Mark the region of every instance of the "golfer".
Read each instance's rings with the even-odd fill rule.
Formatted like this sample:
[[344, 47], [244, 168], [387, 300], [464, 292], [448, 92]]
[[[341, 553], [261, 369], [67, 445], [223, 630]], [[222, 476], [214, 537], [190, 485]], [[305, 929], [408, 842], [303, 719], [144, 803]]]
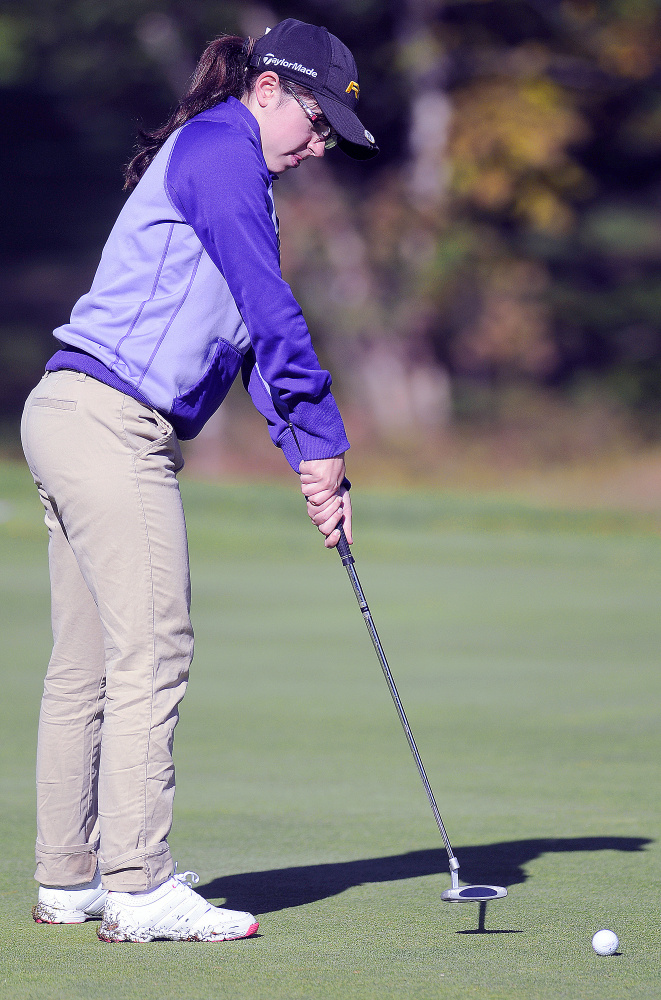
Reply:
[[223, 400], [239, 372], [276, 445], [300, 477], [310, 516], [330, 547], [337, 544], [341, 519], [351, 541], [351, 512], [343, 456], [349, 445], [331, 389], [330, 374], [319, 366], [301, 310], [280, 273], [278, 229], [272, 194], [273, 178], [334, 146], [361, 160], [379, 151], [355, 113], [359, 91], [358, 73], [351, 52], [326, 29], [287, 18], [257, 41], [225, 35], [209, 45], [179, 106], [162, 129], [143, 135], [141, 148], [126, 170], [130, 194], [110, 235], [90, 291], [76, 303], [69, 323], [54, 331], [61, 345], [26, 404], [22, 426], [24, 451], [42, 501], [48, 528], [54, 646], [46, 677], [40, 717], [37, 762], [36, 922], [75, 923], [103, 916], [98, 934], [102, 941], [221, 940], [251, 936], [259, 926], [251, 914], [212, 907], [190, 887], [195, 873], [176, 874], [168, 843], [174, 797], [173, 736], [193, 654], [187, 539], [177, 476], [183, 464], [178, 440], [194, 437]]

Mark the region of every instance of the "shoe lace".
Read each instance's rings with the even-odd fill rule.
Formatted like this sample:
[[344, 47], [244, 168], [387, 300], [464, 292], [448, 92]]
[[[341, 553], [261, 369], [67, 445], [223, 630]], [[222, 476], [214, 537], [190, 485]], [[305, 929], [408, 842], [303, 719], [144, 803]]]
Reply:
[[175, 862], [175, 867], [174, 878], [191, 888], [200, 881], [198, 874], [196, 872], [188, 870], [183, 872], [177, 872], [177, 865]]

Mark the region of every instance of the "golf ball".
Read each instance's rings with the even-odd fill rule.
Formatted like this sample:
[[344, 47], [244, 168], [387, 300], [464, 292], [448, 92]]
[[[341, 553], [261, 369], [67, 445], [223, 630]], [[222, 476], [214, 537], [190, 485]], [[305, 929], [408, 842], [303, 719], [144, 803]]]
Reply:
[[613, 954], [617, 949], [619, 944], [619, 940], [617, 936], [613, 931], [606, 929], [602, 929], [594, 934], [592, 938], [592, 947], [597, 954], [603, 956], [608, 956]]

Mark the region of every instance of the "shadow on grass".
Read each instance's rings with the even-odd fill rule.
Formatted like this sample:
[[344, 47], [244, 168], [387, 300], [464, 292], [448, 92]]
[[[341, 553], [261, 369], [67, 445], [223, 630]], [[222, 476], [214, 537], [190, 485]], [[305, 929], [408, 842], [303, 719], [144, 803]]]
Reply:
[[487, 929], [485, 923], [487, 908], [487, 901], [480, 901], [479, 908], [478, 927], [474, 929], [469, 929], [456, 931], [458, 935], [495, 934], [513, 934], [522, 933], [522, 930], [504, 929]]
[[[384, 857], [236, 874], [217, 878], [196, 889], [207, 899], [225, 898], [225, 907], [261, 914], [307, 904], [338, 894], [360, 884], [384, 882], [442, 874], [448, 876], [448, 858], [445, 849], [437, 848]], [[508, 887], [525, 882], [528, 877], [523, 867], [546, 853], [569, 853], [607, 850], [638, 852], [653, 841], [645, 837], [589, 837], [522, 840], [483, 845], [461, 847], [455, 852], [461, 864], [460, 877], [466, 883], [500, 884]]]

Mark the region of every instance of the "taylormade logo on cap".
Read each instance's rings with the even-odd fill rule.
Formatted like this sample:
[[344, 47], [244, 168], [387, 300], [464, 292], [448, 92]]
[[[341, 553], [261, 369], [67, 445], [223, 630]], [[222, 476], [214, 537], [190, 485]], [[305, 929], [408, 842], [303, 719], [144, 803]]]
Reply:
[[262, 65], [272, 65], [295, 71], [307, 75], [311, 77], [316, 78], [318, 74], [315, 70], [304, 66], [299, 63], [291, 63], [285, 59], [276, 57], [273, 53], [267, 53], [262, 58]]

